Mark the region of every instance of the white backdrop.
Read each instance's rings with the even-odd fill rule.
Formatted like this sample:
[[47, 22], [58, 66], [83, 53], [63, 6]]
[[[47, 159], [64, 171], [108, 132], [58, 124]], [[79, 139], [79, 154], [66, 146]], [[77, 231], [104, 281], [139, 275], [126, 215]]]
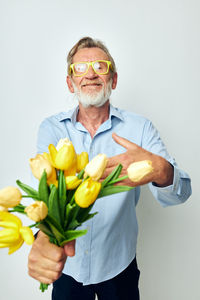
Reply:
[[[200, 5], [199, 0], [146, 0], [120, 1], [114, 0], [106, 1], [30, 0], [0, 0], [0, 81], [1, 85], [0, 92], [1, 105], [0, 114], [0, 135], [1, 139], [0, 158], [0, 188], [9, 185], [15, 185], [15, 180], [19, 179], [30, 184], [30, 172], [27, 160], [35, 154], [37, 129], [41, 121], [47, 116], [70, 108], [74, 100], [69, 93], [65, 82], [66, 72], [66, 54], [78, 39], [87, 35], [104, 40], [116, 62], [119, 75], [118, 87], [111, 97], [113, 105], [139, 113], [152, 120], [159, 131], [171, 155], [175, 157], [180, 167], [189, 173], [192, 179], [193, 195], [185, 204], [164, 209], [154, 200], [147, 187], [143, 188], [141, 197], [137, 210], [140, 229], [137, 254], [141, 275], [140, 284], [141, 300], [200, 300], [199, 282], [200, 278], [200, 244], [199, 235], [200, 219], [199, 214], [200, 206], [197, 190], [199, 182], [199, 126], [200, 76], [200, 25], [199, 21]], [[24, 245], [19, 251], [8, 257], [6, 249], [0, 250], [0, 299], [5, 300], [22, 299], [20, 300], [50, 299], [50, 290], [42, 295], [38, 289], [38, 283], [27, 275], [27, 259], [30, 248]]]

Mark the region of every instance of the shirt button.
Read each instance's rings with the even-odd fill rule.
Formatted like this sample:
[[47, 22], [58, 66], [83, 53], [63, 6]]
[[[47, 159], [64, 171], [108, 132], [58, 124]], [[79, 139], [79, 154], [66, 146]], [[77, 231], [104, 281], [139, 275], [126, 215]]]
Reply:
[[89, 251], [87, 250], [86, 249], [85, 254], [88, 255]]

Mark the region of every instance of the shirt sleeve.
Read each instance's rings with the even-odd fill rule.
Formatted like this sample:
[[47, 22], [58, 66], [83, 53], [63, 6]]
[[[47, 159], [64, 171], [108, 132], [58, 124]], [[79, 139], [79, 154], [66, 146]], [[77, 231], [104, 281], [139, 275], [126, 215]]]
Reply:
[[162, 206], [176, 205], [185, 202], [190, 196], [192, 192], [191, 185], [191, 180], [188, 174], [179, 168], [177, 164], [173, 158], [168, 154], [166, 147], [160, 137], [158, 132], [151, 122], [147, 120], [144, 127], [142, 142], [142, 147], [149, 151], [153, 153], [161, 156], [167, 160], [167, 161], [173, 165], [174, 169], [174, 173], [173, 184], [169, 186], [165, 187], [158, 187], [152, 183], [149, 183], [149, 187], [151, 191], [155, 198], [159, 201]]

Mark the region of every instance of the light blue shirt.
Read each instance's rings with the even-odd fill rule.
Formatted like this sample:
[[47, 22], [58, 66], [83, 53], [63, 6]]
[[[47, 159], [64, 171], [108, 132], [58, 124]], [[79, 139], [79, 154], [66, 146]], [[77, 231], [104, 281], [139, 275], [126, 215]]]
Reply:
[[[173, 184], [167, 187], [161, 188], [149, 184], [150, 189], [154, 196], [162, 206], [174, 205], [182, 203], [191, 195], [191, 186], [189, 176], [183, 171], [178, 168], [174, 160], [169, 155], [157, 131], [149, 120], [139, 115], [116, 108], [110, 105], [110, 110], [109, 119], [102, 124], [98, 129], [93, 139], [87, 130], [81, 123], [76, 121], [78, 107], [72, 110], [54, 115], [44, 120], [39, 129], [37, 146], [38, 148], [38, 153], [48, 152], [48, 145], [51, 144], [57, 145], [59, 140], [66, 137], [71, 140], [77, 153], [84, 151], [88, 152], [90, 160], [99, 153], [104, 153], [109, 157], [125, 152], [126, 150], [112, 139], [112, 133], [115, 132], [119, 135], [137, 144], [147, 150], [163, 157], [171, 163], [174, 167], [174, 177]], [[89, 230], [85, 236], [79, 237], [76, 241], [76, 256], [67, 259], [63, 272], [71, 276], [76, 280], [83, 283], [85, 285], [98, 283], [112, 278], [124, 270], [134, 258], [136, 254], [136, 249], [138, 229], [135, 207], [139, 199], [140, 192], [140, 188], [138, 187], [130, 191], [113, 195], [98, 199], [93, 207], [93, 212], [99, 212], [95, 217], [83, 224], [80, 229], [86, 228]]]

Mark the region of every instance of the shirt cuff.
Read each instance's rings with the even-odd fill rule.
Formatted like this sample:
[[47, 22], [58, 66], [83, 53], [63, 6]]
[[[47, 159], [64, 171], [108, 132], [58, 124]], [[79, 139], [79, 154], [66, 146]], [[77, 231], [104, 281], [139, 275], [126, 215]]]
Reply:
[[156, 186], [152, 183], [150, 183], [149, 187], [154, 196], [161, 204], [161, 205], [165, 207], [165, 206], [174, 205], [182, 203], [187, 200], [187, 199], [191, 194], [191, 190], [190, 179], [188, 175], [175, 166], [174, 167], [174, 173], [173, 184], [165, 187], [160, 187]]

